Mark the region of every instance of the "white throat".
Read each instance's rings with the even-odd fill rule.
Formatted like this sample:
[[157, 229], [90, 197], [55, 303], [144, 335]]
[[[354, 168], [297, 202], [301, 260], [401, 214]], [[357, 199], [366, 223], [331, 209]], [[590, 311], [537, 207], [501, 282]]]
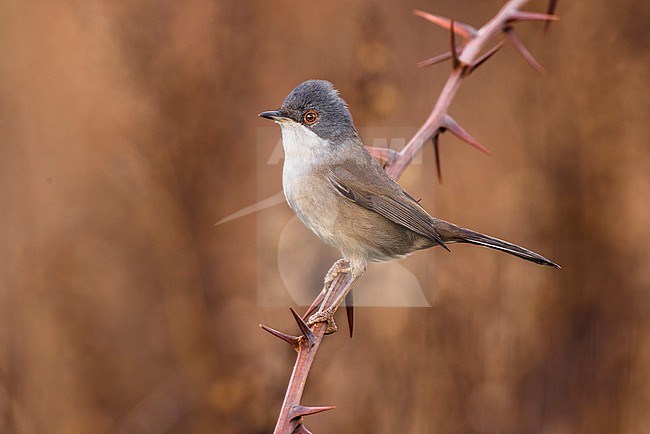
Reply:
[[302, 196], [310, 194], [305, 188], [312, 184], [309, 179], [318, 172], [317, 168], [327, 163], [328, 157], [331, 158], [331, 145], [306, 127], [297, 123], [287, 122], [281, 122], [282, 140], [285, 153], [285, 158], [283, 168], [283, 188], [287, 202], [300, 215], [300, 207], [296, 205]]
[[285, 164], [290, 163], [305, 165], [316, 165], [324, 163], [326, 159], [331, 146], [328, 141], [321, 138], [315, 133], [308, 128], [298, 123], [292, 122], [280, 122], [282, 136], [283, 146], [285, 154]]

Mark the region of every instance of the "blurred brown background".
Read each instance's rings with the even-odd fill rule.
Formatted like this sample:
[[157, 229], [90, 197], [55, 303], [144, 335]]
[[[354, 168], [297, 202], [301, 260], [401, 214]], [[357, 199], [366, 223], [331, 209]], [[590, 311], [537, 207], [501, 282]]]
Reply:
[[[449, 71], [448, 65], [418, 71], [414, 63], [447, 49], [448, 34], [411, 14], [415, 7], [480, 25], [502, 7], [503, 0], [309, 2], [287, 1], [5, 1], [0, 2], [0, 238], [0, 433], [266, 433], [272, 430], [294, 359], [292, 349], [258, 330], [259, 321], [295, 333], [287, 307], [293, 305], [289, 297], [274, 303], [260, 302], [258, 272], [274, 264], [274, 250], [260, 256], [258, 227], [268, 210], [215, 226], [219, 220], [270, 195], [259, 191], [258, 130], [272, 126], [255, 116], [259, 111], [277, 108], [288, 91], [308, 77], [333, 80], [348, 101], [358, 127], [416, 128], [426, 118]], [[342, 332], [327, 338], [317, 357], [303, 403], [337, 406], [337, 410], [308, 418], [307, 427], [320, 433], [650, 433], [650, 180], [648, 8], [647, 2], [595, 0], [559, 3], [560, 20], [543, 39], [540, 24], [520, 24], [518, 33], [550, 73], [540, 77], [508, 47], [463, 84], [450, 113], [494, 152], [488, 158], [446, 134], [442, 140], [444, 184], [437, 185], [431, 148], [404, 176], [401, 183], [439, 217], [525, 245], [561, 263], [563, 270], [546, 269], [485, 249], [457, 246], [452, 253], [428, 250], [400, 264], [417, 276], [431, 308], [359, 307], [355, 339]], [[308, 268], [314, 291], [328, 265]], [[272, 195], [280, 190], [280, 175], [265, 180]], [[310, 242], [327, 255], [333, 253], [314, 239]], [[533, 2], [529, 10], [545, 10], [544, 2]], [[290, 217], [286, 204], [273, 208]]]

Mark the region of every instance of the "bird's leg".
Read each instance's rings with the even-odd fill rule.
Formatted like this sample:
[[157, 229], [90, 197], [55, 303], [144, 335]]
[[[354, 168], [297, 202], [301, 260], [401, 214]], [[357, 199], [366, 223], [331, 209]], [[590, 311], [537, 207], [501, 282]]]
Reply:
[[323, 288], [323, 289], [314, 300], [302, 317], [304, 321], [305, 320], [316, 310], [323, 300], [325, 295], [326, 291], [327, 288]]
[[328, 292], [319, 310], [308, 319], [307, 324], [312, 325], [321, 322], [327, 322], [326, 334], [331, 334], [337, 331], [337, 327], [334, 318], [334, 314], [345, 297], [345, 296], [350, 290], [356, 278], [350, 274], [342, 278], [347, 280], [341, 285], [336, 285], [339, 286], [335, 294], [333, 291]]
[[336, 325], [333, 319], [334, 314], [352, 288], [354, 283], [363, 272], [358, 272], [350, 271], [341, 279], [345, 279], [342, 285], [336, 285], [336, 282], [338, 282], [339, 276], [337, 276], [325, 297], [318, 312], [311, 316], [307, 322], [310, 325], [320, 322], [328, 322], [327, 334], [333, 333], [337, 330]]
[[351, 271], [349, 261], [342, 259], [337, 260], [329, 270], [326, 275], [324, 281], [324, 286], [323, 291], [327, 291], [332, 283], [340, 273], [348, 273]]
[[303, 316], [303, 319], [305, 319], [316, 310], [316, 308], [320, 305], [328, 291], [332, 283], [336, 278], [336, 277], [342, 273], [349, 273], [350, 271], [349, 262], [344, 259], [338, 259], [332, 266], [328, 271], [325, 277], [324, 281], [324, 285], [322, 290], [319, 294], [314, 300]]

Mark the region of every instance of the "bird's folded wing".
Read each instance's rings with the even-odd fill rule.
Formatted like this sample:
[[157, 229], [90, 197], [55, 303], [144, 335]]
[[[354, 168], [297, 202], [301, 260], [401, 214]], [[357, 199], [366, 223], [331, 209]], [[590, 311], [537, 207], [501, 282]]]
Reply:
[[375, 212], [395, 223], [411, 230], [436, 242], [448, 250], [440, 236], [435, 230], [430, 216], [404, 191], [398, 185], [383, 179], [377, 181], [390, 183], [388, 191], [396, 193], [397, 198], [369, 192], [362, 184], [354, 179], [350, 179], [351, 173], [346, 171], [338, 174], [331, 173], [328, 177], [329, 182], [336, 191], [347, 199], [367, 209]]

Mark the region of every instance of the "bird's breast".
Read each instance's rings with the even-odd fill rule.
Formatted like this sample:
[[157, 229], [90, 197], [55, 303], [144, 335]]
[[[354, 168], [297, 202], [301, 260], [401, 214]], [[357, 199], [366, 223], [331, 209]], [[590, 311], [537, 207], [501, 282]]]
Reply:
[[334, 228], [337, 217], [336, 213], [337, 207], [336, 202], [337, 198], [334, 191], [329, 187], [324, 174], [319, 168], [288, 158], [285, 162], [283, 170], [283, 190], [288, 204], [302, 222], [324, 241], [331, 245], [335, 244], [334, 239]]

